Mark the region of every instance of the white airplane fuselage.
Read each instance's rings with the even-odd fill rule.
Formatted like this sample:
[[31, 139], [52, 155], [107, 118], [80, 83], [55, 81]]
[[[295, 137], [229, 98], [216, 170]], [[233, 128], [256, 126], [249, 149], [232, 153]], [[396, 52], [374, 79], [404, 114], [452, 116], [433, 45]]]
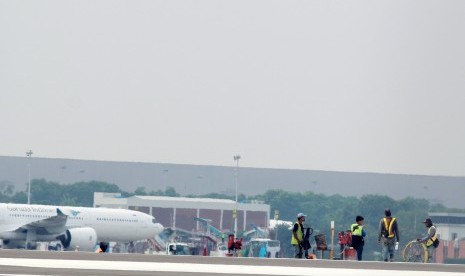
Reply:
[[89, 231], [95, 230], [96, 236], [96, 242], [103, 241], [127, 242], [156, 237], [163, 229], [162, 225], [156, 222], [154, 217], [141, 212], [123, 209], [97, 208], [60, 206], [16, 204], [10, 204], [0, 203], [0, 239], [4, 240], [51, 241], [57, 240], [57, 236], [69, 230], [77, 236], [80, 229], [90, 229]]

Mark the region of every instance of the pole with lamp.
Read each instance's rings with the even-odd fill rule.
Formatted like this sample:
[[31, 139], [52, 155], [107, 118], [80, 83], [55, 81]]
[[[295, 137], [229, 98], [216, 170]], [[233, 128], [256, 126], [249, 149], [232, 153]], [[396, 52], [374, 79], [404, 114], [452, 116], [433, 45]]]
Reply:
[[233, 158], [236, 163], [234, 178], [235, 180], [235, 201], [234, 220], [234, 230], [235, 238], [237, 238], [237, 220], [238, 194], [238, 175], [239, 161], [241, 158], [241, 156], [240, 155], [237, 155], [233, 156]]
[[278, 234], [279, 222], [278, 224], [279, 220], [279, 210], [275, 210], [274, 214], [275, 226], [275, 230], [276, 238], [274, 239], [278, 240]]
[[169, 170], [168, 169], [164, 169], [162, 170], [163, 176], [163, 182], [164, 182], [163, 184], [166, 191], [167, 185], [167, 178]]
[[32, 154], [33, 154], [32, 150], [28, 150], [30, 151], [26, 152], [26, 156], [28, 157], [28, 193], [27, 202], [28, 206], [30, 204], [31, 194], [31, 164]]

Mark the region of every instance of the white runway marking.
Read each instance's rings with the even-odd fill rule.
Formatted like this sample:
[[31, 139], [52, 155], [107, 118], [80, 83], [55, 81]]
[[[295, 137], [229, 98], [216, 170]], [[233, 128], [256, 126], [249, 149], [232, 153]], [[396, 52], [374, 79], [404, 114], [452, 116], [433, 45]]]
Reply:
[[33, 267], [44, 268], [67, 269], [113, 270], [124, 271], [150, 271], [167, 272], [200, 273], [255, 275], [275, 275], [298, 276], [345, 276], [349, 275], [366, 276], [391, 276], [394, 274], [398, 276], [454, 276], [464, 273], [425, 271], [391, 271], [387, 270], [353, 269], [320, 268], [304, 267], [263, 266], [239, 265], [224, 265], [206, 264], [184, 263], [163, 263], [141, 262], [102, 261], [82, 260], [66, 260], [44, 259], [32, 259], [0, 258], [0, 265], [7, 266]]
[[45, 275], [40, 275], [24, 274], [0, 274], [0, 276], [43, 276]]

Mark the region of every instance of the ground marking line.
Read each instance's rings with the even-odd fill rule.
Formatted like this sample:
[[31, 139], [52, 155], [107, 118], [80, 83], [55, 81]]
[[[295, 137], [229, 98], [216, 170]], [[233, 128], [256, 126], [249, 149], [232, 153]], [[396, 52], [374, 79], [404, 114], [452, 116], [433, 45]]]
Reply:
[[195, 273], [224, 274], [260, 275], [301, 276], [345, 276], [349, 275], [366, 276], [390, 276], [394, 273], [398, 276], [450, 276], [459, 275], [459, 273], [430, 271], [400, 271], [368, 269], [352, 269], [330, 268], [300, 267], [270, 266], [235, 265], [213, 264], [177, 263], [139, 262], [117, 261], [75, 260], [41, 259], [34, 259], [0, 258], [0, 265], [7, 266], [32, 267], [63, 269], [113, 270], [124, 271], [145, 271]]

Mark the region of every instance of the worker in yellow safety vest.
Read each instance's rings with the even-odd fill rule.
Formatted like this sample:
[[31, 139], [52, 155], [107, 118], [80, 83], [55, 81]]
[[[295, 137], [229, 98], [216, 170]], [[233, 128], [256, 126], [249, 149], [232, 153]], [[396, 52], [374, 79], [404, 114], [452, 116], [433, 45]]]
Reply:
[[299, 213], [297, 216], [297, 220], [293, 228], [291, 240], [291, 244], [294, 246], [295, 258], [302, 258], [303, 256], [302, 241], [303, 243], [304, 229], [303, 224], [305, 221], [306, 215], [302, 214], [304, 213]]
[[356, 223], [351, 225], [350, 229], [352, 234], [352, 239], [351, 246], [356, 250], [357, 254], [357, 260], [360, 261], [362, 260], [363, 249], [364, 245], [364, 238], [366, 234], [365, 230], [363, 229], [364, 225], [364, 218], [361, 216], [357, 216], [356, 219]]
[[394, 250], [398, 250], [399, 244], [399, 233], [398, 224], [396, 218], [392, 217], [390, 209], [385, 209], [385, 218], [381, 219], [379, 224], [378, 243], [382, 243], [382, 255], [385, 262], [389, 261], [392, 262], [394, 261]]
[[433, 256], [435, 249], [439, 244], [439, 241], [436, 233], [436, 229], [432, 222], [431, 218], [426, 218], [424, 222], [425, 226], [428, 230], [426, 236], [421, 239], [417, 239], [417, 241], [422, 243], [426, 243], [427, 248], [428, 252], [428, 263], [432, 262]]

